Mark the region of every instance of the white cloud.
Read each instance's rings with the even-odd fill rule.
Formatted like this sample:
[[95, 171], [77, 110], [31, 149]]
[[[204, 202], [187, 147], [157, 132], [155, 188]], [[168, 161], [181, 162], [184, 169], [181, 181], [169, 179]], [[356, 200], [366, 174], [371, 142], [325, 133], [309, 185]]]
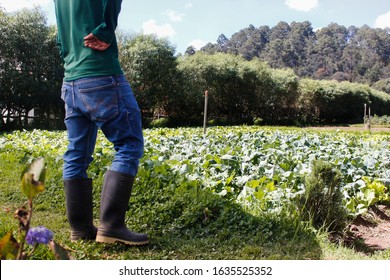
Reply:
[[196, 40], [192, 40], [194, 41], [189, 42], [188, 46], [192, 46], [197, 50], [199, 50], [207, 44], [208, 43], [202, 40], [198, 39]]
[[187, 9], [189, 9], [193, 7], [193, 3], [189, 2], [185, 5], [186, 10]]
[[170, 21], [175, 22], [180, 22], [182, 21], [184, 16], [186, 15], [182, 13], [177, 13], [177, 12], [172, 10], [168, 10], [166, 13], [170, 20]]
[[157, 25], [156, 20], [152, 19], [150, 19], [142, 24], [142, 32], [145, 34], [154, 34], [162, 38], [171, 37], [175, 35], [176, 33], [172, 26], [169, 24]]
[[390, 11], [385, 14], [381, 15], [376, 19], [375, 23], [375, 27], [382, 28], [390, 27]]
[[38, 5], [41, 6], [45, 6], [49, 4], [51, 0], [0, 0], [0, 6], [4, 8], [7, 12], [11, 12], [24, 8], [33, 8], [33, 7]]
[[313, 9], [317, 8], [319, 4], [319, 0], [286, 0], [285, 3], [289, 8], [300, 11], [307, 12], [308, 12]]

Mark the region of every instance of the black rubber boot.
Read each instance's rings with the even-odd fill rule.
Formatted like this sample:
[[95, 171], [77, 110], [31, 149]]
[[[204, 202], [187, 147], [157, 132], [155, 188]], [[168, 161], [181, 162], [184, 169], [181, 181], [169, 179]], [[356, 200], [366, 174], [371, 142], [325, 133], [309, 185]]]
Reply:
[[92, 179], [70, 179], [68, 180], [64, 180], [64, 185], [66, 204], [66, 210], [68, 221], [70, 225], [71, 229], [71, 241], [76, 241], [80, 239], [89, 240], [95, 240], [97, 232], [97, 228], [93, 224], [93, 214], [92, 191]]
[[100, 223], [96, 239], [97, 242], [110, 243], [122, 243], [128, 245], [145, 245], [149, 243], [148, 236], [144, 234], [135, 233], [128, 230], [125, 224], [125, 215], [128, 208], [128, 205], [131, 194], [134, 181], [134, 177], [129, 175], [113, 171], [108, 171], [105, 175], [104, 183], [101, 197], [100, 214]]

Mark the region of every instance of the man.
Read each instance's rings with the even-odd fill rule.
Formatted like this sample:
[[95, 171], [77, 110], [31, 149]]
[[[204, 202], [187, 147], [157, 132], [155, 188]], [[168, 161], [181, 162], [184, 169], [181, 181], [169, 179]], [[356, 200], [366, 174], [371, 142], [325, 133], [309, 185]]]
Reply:
[[[111, 243], [119, 242], [129, 245], [143, 245], [148, 243], [148, 235], [131, 232], [125, 225], [125, 217], [135, 177], [138, 171], [138, 165], [143, 152], [143, 138], [140, 111], [129, 84], [123, 74], [118, 58], [118, 50], [115, 32], [121, 7], [122, 0], [54, 0], [58, 30], [58, 41], [65, 71], [61, 97], [64, 101], [66, 111], [65, 122], [68, 132], [69, 145], [64, 157], [64, 167], [63, 174], [67, 215], [71, 230], [71, 240], [94, 239], [98, 242]], [[87, 175], [87, 169], [92, 160], [97, 134], [99, 127], [108, 140], [113, 143], [116, 153], [110, 169], [106, 172], [102, 190], [100, 208], [100, 224], [97, 230], [93, 224], [92, 181]]]

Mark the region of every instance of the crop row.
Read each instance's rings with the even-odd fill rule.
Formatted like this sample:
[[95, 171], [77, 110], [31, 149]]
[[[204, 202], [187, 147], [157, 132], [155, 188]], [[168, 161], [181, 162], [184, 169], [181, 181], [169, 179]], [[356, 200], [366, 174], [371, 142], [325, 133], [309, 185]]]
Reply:
[[[175, 187], [184, 185], [195, 186], [210, 190], [215, 194], [232, 201], [236, 201], [252, 211], [277, 211], [300, 195], [305, 192], [305, 178], [312, 170], [312, 161], [319, 160], [329, 163], [341, 174], [345, 206], [352, 216], [364, 212], [368, 206], [381, 201], [389, 201], [389, 190], [381, 183], [390, 180], [390, 136], [385, 134], [346, 133], [339, 131], [320, 132], [302, 129], [282, 129], [258, 127], [212, 127], [205, 136], [202, 130], [195, 128], [145, 130], [145, 151], [140, 166], [140, 176], [149, 176], [163, 184]], [[30, 160], [36, 157], [51, 157], [58, 165], [58, 170], [66, 147], [66, 132], [35, 131], [29, 132], [14, 132], [0, 137], [0, 153], [11, 152], [17, 154], [21, 160]], [[111, 145], [100, 133], [94, 156], [95, 160], [90, 169], [91, 176], [98, 176], [108, 169], [114, 152]]]

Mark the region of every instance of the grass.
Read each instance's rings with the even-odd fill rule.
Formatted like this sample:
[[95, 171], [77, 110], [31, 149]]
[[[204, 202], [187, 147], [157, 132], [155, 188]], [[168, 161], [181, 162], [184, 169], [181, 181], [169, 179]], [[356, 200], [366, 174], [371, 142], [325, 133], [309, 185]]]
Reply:
[[[292, 213], [285, 212], [280, 215], [270, 214], [253, 215], [243, 210], [239, 205], [215, 195], [197, 186], [173, 186], [168, 182], [163, 182], [158, 178], [151, 178], [145, 169], [141, 168], [130, 203], [132, 206], [126, 217], [127, 224], [132, 230], [149, 234], [150, 244], [143, 247], [127, 247], [120, 244], [110, 245], [84, 241], [69, 242], [70, 229], [66, 219], [61, 177], [62, 160], [56, 155], [48, 152], [45, 157], [47, 168], [46, 191], [39, 195], [35, 202], [32, 226], [44, 225], [55, 233], [54, 240], [69, 250], [76, 259], [85, 260], [131, 260], [250, 260], [254, 259], [281, 260], [373, 260], [390, 258], [390, 250], [367, 255], [340, 244], [333, 244], [328, 240], [326, 231], [315, 230], [309, 225], [299, 220]], [[4, 236], [10, 229], [17, 231], [17, 223], [13, 216], [13, 212], [24, 203], [24, 199], [20, 191], [20, 175], [29, 157], [21, 153], [0, 152], [0, 236]], [[93, 176], [94, 180], [95, 220], [98, 225], [98, 210], [103, 172], [95, 172]], [[38, 259], [55, 259], [48, 248], [42, 247], [33, 255]], [[58, 137], [57, 133], [52, 137]]]
[[[158, 206], [146, 209], [144, 214], [138, 213], [136, 217], [132, 217], [130, 210], [127, 220], [130, 227], [148, 232], [151, 242], [148, 246], [140, 247], [126, 247], [122, 245], [108, 245], [82, 241], [74, 243], [69, 241], [69, 226], [65, 217], [65, 211], [63, 205], [51, 206], [46, 198], [36, 205], [33, 220], [33, 226], [43, 225], [55, 232], [55, 241], [61, 244], [70, 251], [76, 259], [89, 260], [105, 259], [109, 260], [128, 259], [136, 259], [187, 260], [204, 259], [209, 260], [242, 259], [321, 259], [321, 251], [317, 243], [315, 235], [310, 231], [303, 229], [296, 237], [292, 221], [278, 217], [267, 217], [262, 221], [245, 213], [236, 205], [226, 205], [217, 199], [208, 203], [208, 207], [215, 207], [216, 217], [209, 222], [205, 222], [202, 218], [192, 224], [181, 226], [173, 219], [169, 219], [170, 224], [162, 225], [158, 219], [165, 219], [163, 213], [158, 213], [152, 216], [156, 219], [156, 225], [150, 227], [140, 227], [136, 220], [158, 210]], [[17, 227], [16, 222], [12, 217], [13, 210], [22, 205], [12, 198], [11, 203], [7, 194], [19, 192], [18, 179], [11, 185], [6, 186], [1, 185], [2, 191], [0, 197], [2, 208], [1, 215], [0, 234], [3, 235], [11, 228], [16, 231]], [[204, 205], [192, 207], [188, 196], [174, 203], [191, 208], [195, 216], [200, 212], [196, 210], [204, 207]], [[53, 259], [49, 250], [40, 250], [35, 256], [40, 259]], [[133, 203], [137, 203], [137, 198], [133, 198]], [[261, 228], [266, 224], [268, 229]], [[180, 218], [185, 222], [188, 218]], [[173, 209], [168, 207], [168, 211]], [[188, 211], [186, 215], [191, 215]]]

